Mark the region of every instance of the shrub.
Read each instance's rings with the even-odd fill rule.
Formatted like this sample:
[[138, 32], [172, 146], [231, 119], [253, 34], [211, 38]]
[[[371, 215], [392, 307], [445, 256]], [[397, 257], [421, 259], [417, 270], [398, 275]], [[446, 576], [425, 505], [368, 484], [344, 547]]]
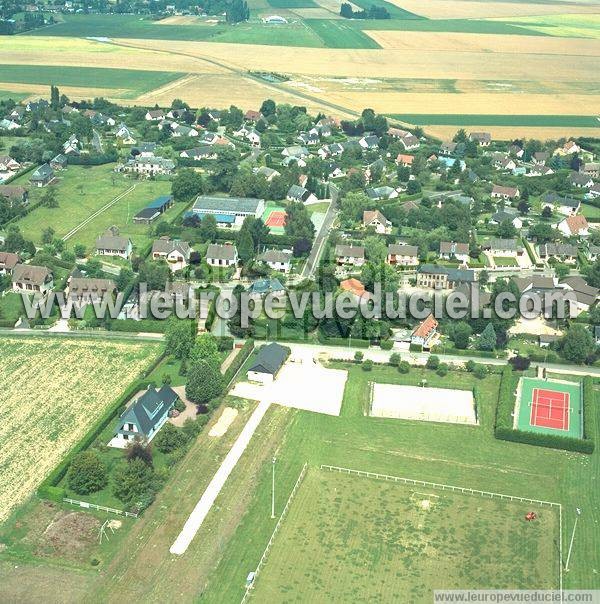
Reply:
[[354, 355], [354, 361], [357, 363], [361, 363], [364, 357], [364, 353], [361, 351], [356, 351]]
[[436, 371], [437, 375], [441, 376], [439, 377], [445, 377], [443, 376], [447, 375], [449, 369], [447, 364], [443, 363], [441, 363], [438, 367]]
[[72, 461], [67, 474], [67, 481], [69, 488], [81, 495], [86, 495], [100, 490], [106, 486], [108, 482], [107, 469], [95, 452], [88, 450], [80, 453]]
[[509, 362], [513, 367], [516, 370], [520, 371], [524, 371], [528, 369], [531, 363], [531, 361], [529, 358], [518, 355], [509, 360]]
[[473, 373], [475, 377], [479, 379], [483, 379], [488, 373], [487, 367], [485, 365], [481, 364], [476, 364], [473, 370]]
[[426, 365], [427, 369], [432, 369], [434, 370], [438, 368], [440, 364], [440, 358], [435, 355], [430, 355], [427, 360]]
[[473, 372], [475, 370], [476, 366], [476, 364], [473, 360], [469, 360], [465, 365], [465, 369], [469, 372]]
[[394, 367], [398, 367], [401, 359], [401, 357], [399, 353], [392, 353], [390, 356], [389, 360], [389, 364]]
[[172, 379], [171, 375], [167, 373], [163, 373], [162, 380], [162, 384], [165, 385], [170, 385], [172, 381]]
[[183, 431], [177, 428], [170, 423], [165, 423], [153, 440], [157, 449], [163, 453], [170, 453], [185, 444], [187, 440], [186, 436]]
[[393, 348], [394, 342], [393, 340], [384, 340], [380, 342], [380, 346], [382, 350], [390, 350]]
[[176, 410], [180, 413], [182, 413], [184, 410], [185, 412], [186, 407], [185, 403], [180, 399], [179, 400], [178, 398], [173, 407]]
[[363, 371], [371, 371], [373, 367], [373, 361], [369, 359], [367, 359], [362, 363], [362, 367]]
[[128, 462], [132, 461], [135, 459], [140, 459], [149, 466], [153, 465], [152, 453], [150, 445], [144, 446], [141, 442], [137, 440], [129, 443], [125, 450], [125, 455]]
[[140, 507], [147, 507], [152, 500], [156, 489], [154, 473], [153, 468], [144, 463], [141, 459], [137, 459], [123, 464], [118, 468], [114, 474], [114, 483], [113, 492], [115, 496], [126, 504], [141, 504]]
[[408, 361], [401, 361], [398, 366], [398, 371], [403, 374], [408, 374], [410, 371], [410, 365]]
[[187, 398], [196, 403], [207, 403], [213, 399], [221, 395], [224, 387], [223, 378], [217, 366], [213, 363], [204, 360], [200, 360], [190, 365], [187, 384], [186, 385], [186, 394]]

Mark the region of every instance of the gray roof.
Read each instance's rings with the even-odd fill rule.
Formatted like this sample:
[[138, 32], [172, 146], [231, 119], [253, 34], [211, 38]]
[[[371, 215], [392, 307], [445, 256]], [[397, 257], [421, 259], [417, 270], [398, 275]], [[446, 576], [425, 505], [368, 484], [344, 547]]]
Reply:
[[291, 185], [287, 193], [287, 197], [290, 198], [295, 199], [299, 201], [306, 201], [311, 194], [307, 189], [299, 185]]
[[77, 294], [104, 293], [106, 292], [111, 293], [116, 290], [116, 286], [113, 280], [110, 279], [94, 278], [73, 277], [70, 281], [69, 286], [69, 292]]
[[237, 253], [236, 246], [234, 245], [210, 244], [207, 249], [206, 256], [208, 258], [220, 259], [225, 260], [229, 260], [234, 261]]
[[161, 238], [154, 241], [152, 247], [152, 253], [157, 253], [168, 254], [174, 251], [179, 251], [184, 258], [189, 258], [191, 249], [189, 243], [179, 240], [172, 240], [168, 238]]
[[365, 258], [365, 248], [361, 246], [357, 246], [340, 244], [336, 245], [335, 252], [336, 257], [342, 257]]
[[559, 206], [563, 206], [571, 208], [576, 209], [580, 206], [581, 202], [578, 200], [564, 196], [560, 196], [560, 195], [554, 192], [546, 192], [541, 198], [541, 202], [549, 204], [555, 204]]
[[410, 256], [414, 257], [418, 256], [418, 246], [411, 245], [395, 244], [390, 244], [387, 251], [388, 255], [393, 255]]
[[516, 239], [508, 239], [494, 238], [484, 243], [483, 246], [486, 249], [507, 250], [511, 251], [515, 251], [521, 249], [521, 247]]
[[96, 250], [115, 250], [125, 252], [131, 242], [129, 238], [123, 237], [116, 234], [117, 230], [115, 229], [109, 229], [101, 236], [96, 241]]
[[9, 252], [0, 252], [0, 268], [4, 269], [11, 270], [19, 263], [20, 259], [18, 254]]
[[550, 290], [555, 289], [554, 279], [551, 277], [546, 277], [539, 275], [535, 275], [531, 277], [515, 277], [513, 280], [521, 293], [528, 289], [539, 290]]
[[290, 349], [277, 343], [271, 343], [261, 348], [258, 353], [253, 364], [249, 369], [249, 371], [260, 373], [266, 373], [274, 375], [280, 370], [290, 353]]
[[43, 181], [53, 177], [54, 176], [54, 172], [49, 164], [45, 163], [36, 169], [29, 180], [34, 181], [32, 182], [39, 181]]
[[425, 264], [420, 266], [417, 270], [419, 273], [434, 274], [446, 274], [449, 281], [457, 283], [463, 282], [468, 283], [475, 281], [475, 271], [468, 269], [456, 269], [437, 265]]
[[574, 291], [578, 302], [585, 304], [589, 306], [593, 305], [596, 301], [600, 292], [600, 289], [588, 285], [582, 277], [578, 276], [574, 276], [563, 279], [562, 283], [565, 284]]
[[270, 249], [265, 251], [258, 256], [257, 260], [265, 262], [272, 262], [286, 263], [290, 262], [293, 254], [289, 251], [278, 250], [274, 249]]
[[469, 253], [469, 245], [465, 243], [461, 243], [453, 242], [442, 241], [440, 244], [440, 254], [459, 254], [463, 255]]
[[[158, 423], [170, 409], [179, 397], [173, 389], [166, 385], [158, 390], [153, 388], [149, 389], [134, 402], [121, 416], [119, 420], [119, 426], [129, 423], [134, 423], [140, 432], [132, 433], [146, 438], [155, 428]], [[125, 430], [118, 430], [123, 433], [130, 433]]]
[[38, 266], [23, 264], [17, 264], [13, 270], [13, 282], [24, 283], [29, 283], [40, 286], [47, 282], [48, 278], [52, 278], [52, 273], [46, 266]]
[[255, 214], [261, 202], [265, 201], [261, 199], [251, 198], [227, 197], [205, 196], [199, 196], [196, 200], [193, 207], [193, 211], [198, 212], [230, 212], [248, 214]]
[[272, 292], [280, 292], [285, 291], [285, 288], [279, 279], [270, 279], [261, 279], [254, 281], [247, 291], [251, 294], [257, 294], [264, 295], [268, 294]]
[[551, 256], [577, 256], [578, 249], [575, 246], [570, 244], [551, 243], [547, 243], [539, 246], [539, 252], [542, 257]]

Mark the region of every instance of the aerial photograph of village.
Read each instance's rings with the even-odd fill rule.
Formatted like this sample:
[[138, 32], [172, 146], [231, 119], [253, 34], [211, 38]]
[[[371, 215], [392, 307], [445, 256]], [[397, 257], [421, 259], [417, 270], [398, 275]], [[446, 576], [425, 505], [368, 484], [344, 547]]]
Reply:
[[219, 604], [427, 604], [437, 602], [600, 602], [600, 0], [0, 0], [0, 604], [194, 603]]

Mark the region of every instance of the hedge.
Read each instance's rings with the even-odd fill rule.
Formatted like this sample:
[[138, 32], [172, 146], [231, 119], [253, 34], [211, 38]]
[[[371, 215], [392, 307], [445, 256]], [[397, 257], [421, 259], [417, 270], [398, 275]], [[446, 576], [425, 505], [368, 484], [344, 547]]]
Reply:
[[167, 327], [168, 322], [166, 320], [144, 319], [139, 320], [129, 319], [119, 319], [108, 322], [107, 326], [110, 331], [117, 331], [137, 333], [141, 332], [156, 333], [164, 333]]
[[37, 489], [38, 496], [54, 501], [62, 502], [65, 495], [65, 490], [57, 486], [65, 476], [74, 457], [92, 445], [95, 440], [112, 421], [134, 394], [148, 386], [147, 376], [161, 363], [165, 356], [163, 351], [142, 374], [142, 378], [135, 381], [109, 406], [104, 413], [90, 428], [84, 436], [70, 451], [67, 455], [50, 473]]
[[594, 451], [594, 442], [592, 438], [592, 428], [586, 430], [586, 426], [593, 426], [595, 401], [594, 400], [593, 382], [590, 377], [586, 377], [583, 382], [584, 434], [583, 439], [513, 429], [513, 413], [515, 406], [514, 392], [518, 381], [512, 370], [511, 366], [507, 364], [502, 373], [498, 402], [496, 412], [495, 430], [494, 432], [497, 439], [551, 448], [590, 454]]
[[254, 349], [254, 339], [248, 339], [241, 348], [231, 364], [225, 372], [224, 377], [224, 381], [228, 386]]
[[71, 165], [97, 166], [116, 162], [119, 156], [115, 153], [113, 154], [84, 155], [82, 156], [68, 155], [68, 164]]
[[431, 352], [437, 354], [449, 354], [461, 356], [471, 356], [481, 358], [491, 358], [506, 357], [506, 351], [501, 351], [495, 352], [470, 349], [459, 349], [454, 347], [441, 345], [431, 347]]
[[370, 340], [364, 340], [357, 338], [347, 339], [349, 338], [330, 338], [326, 337], [319, 333], [318, 338], [319, 343], [324, 345], [335, 346], [340, 346], [352, 348], [369, 348], [370, 344]]

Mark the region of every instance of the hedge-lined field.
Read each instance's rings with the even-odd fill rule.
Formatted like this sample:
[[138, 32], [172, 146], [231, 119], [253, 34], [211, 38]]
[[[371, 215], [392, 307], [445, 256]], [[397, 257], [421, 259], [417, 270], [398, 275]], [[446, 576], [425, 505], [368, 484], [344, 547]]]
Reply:
[[159, 352], [159, 343], [141, 343], [105, 342], [97, 340], [86, 340], [23, 338], [1, 338], [0, 343], [0, 357], [3, 361], [3, 370], [0, 376], [0, 404], [2, 420], [0, 427], [0, 523], [35, 490], [45, 477], [88, 430], [91, 424], [120, 396], [127, 385], [136, 380]]

